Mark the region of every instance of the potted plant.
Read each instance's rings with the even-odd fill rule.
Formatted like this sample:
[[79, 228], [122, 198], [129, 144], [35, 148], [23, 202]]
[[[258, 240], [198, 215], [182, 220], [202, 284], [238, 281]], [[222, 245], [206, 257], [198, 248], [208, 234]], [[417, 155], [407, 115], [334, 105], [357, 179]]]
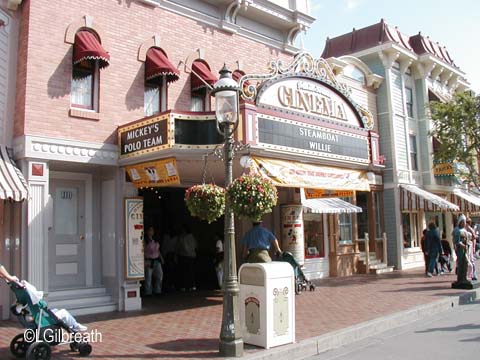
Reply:
[[277, 204], [278, 195], [277, 190], [273, 183], [270, 179], [264, 177], [257, 173], [252, 173], [250, 174], [246, 174], [234, 180], [226, 190], [227, 202], [228, 200], [233, 211], [237, 216], [251, 219], [254, 221], [259, 221], [264, 214], [271, 212], [273, 207]]
[[204, 184], [200, 185], [195, 185], [187, 189], [185, 193], [185, 200], [187, 208], [192, 216], [197, 217], [210, 223], [214, 221], [224, 214], [225, 206], [225, 189], [214, 184]]

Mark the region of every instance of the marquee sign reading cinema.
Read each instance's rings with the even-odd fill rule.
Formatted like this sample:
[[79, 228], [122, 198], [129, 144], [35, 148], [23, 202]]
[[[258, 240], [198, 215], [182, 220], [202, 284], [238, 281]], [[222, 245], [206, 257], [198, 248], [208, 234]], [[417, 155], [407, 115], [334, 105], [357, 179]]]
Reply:
[[370, 163], [369, 138], [369, 131], [373, 126], [373, 120], [370, 113], [351, 101], [345, 88], [338, 83], [327, 63], [313, 62], [305, 66], [301, 64], [309, 55], [303, 54], [304, 60], [297, 57], [292, 66], [288, 69], [275, 68], [277, 73], [273, 74], [256, 89], [247, 89], [256, 93], [255, 100], [257, 107], [257, 118], [256, 141], [258, 146], [279, 152], [295, 153], [366, 165]]

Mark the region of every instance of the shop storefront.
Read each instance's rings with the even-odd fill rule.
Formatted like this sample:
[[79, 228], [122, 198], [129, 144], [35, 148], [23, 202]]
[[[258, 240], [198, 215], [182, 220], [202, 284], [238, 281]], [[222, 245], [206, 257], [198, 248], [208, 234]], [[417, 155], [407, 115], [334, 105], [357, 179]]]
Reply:
[[[264, 225], [272, 229], [281, 241], [282, 248], [292, 252], [300, 263], [305, 264], [307, 274], [312, 278], [331, 276], [344, 276], [366, 271], [361, 262], [361, 251], [365, 251], [365, 238], [370, 238], [369, 251], [383, 255], [382, 242], [377, 240], [382, 238], [381, 198], [382, 184], [378, 137], [375, 131], [373, 115], [352, 100], [346, 86], [340, 84], [326, 61], [313, 59], [309, 54], [300, 53], [287, 69], [281, 69], [277, 62], [276, 72], [265, 75], [245, 75], [240, 79], [243, 96], [241, 103], [241, 121], [235, 140], [249, 145], [248, 153], [239, 154], [234, 162], [234, 178], [246, 171], [255, 171], [272, 179], [279, 190], [279, 203], [272, 213], [264, 217]], [[122, 125], [118, 130], [120, 153], [120, 163], [125, 169], [129, 182], [141, 191], [150, 188], [152, 193], [160, 194], [164, 186], [182, 188], [214, 179], [219, 186], [223, 184], [223, 162], [213, 155], [221, 142], [216, 131], [214, 115], [209, 113], [190, 113], [170, 111], [157, 116]], [[237, 243], [250, 226], [248, 222], [236, 219]], [[244, 154], [241, 166], [239, 159]]]

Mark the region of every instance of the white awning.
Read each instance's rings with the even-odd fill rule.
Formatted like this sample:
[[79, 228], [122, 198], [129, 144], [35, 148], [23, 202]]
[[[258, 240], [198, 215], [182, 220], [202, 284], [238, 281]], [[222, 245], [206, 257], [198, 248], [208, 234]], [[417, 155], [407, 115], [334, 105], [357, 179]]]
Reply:
[[413, 185], [401, 184], [401, 208], [404, 210], [412, 210], [423, 209], [427, 211], [443, 210], [458, 211], [460, 210], [458, 206], [452, 203], [437, 195], [422, 189], [417, 186]]
[[459, 206], [461, 211], [472, 212], [476, 212], [480, 211], [480, 196], [466, 190], [460, 189], [454, 189], [452, 196], [452, 201]]
[[321, 199], [310, 199], [302, 200], [302, 204], [307, 213], [327, 213], [331, 214], [348, 213], [362, 213], [362, 208], [345, 201], [338, 198], [323, 198]]
[[0, 199], [6, 200], [11, 199], [15, 201], [21, 201], [28, 198], [28, 186], [22, 174], [8, 154], [5, 145], [0, 145]]

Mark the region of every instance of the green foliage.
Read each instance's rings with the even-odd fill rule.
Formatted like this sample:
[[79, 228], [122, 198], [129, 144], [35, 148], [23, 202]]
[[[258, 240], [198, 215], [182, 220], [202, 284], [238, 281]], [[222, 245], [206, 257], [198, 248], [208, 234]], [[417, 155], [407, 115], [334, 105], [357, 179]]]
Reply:
[[243, 175], [233, 181], [226, 191], [227, 199], [233, 211], [237, 216], [247, 218], [254, 220], [260, 220], [263, 215], [272, 211], [272, 209], [277, 203], [278, 195], [276, 187], [273, 184], [271, 180], [263, 177], [257, 173]]
[[479, 190], [479, 178], [478, 159], [480, 159], [480, 96], [474, 96], [468, 92], [456, 94], [448, 103], [435, 102], [435, 101], [430, 102], [430, 108], [433, 125], [430, 135], [434, 136], [440, 144], [436, 152], [434, 152], [434, 160], [439, 163], [454, 162], [462, 163], [466, 169], [466, 173], [462, 175]]
[[192, 216], [197, 217], [210, 223], [214, 221], [224, 214], [225, 206], [225, 189], [213, 184], [205, 184], [201, 185], [195, 185], [187, 189], [185, 195], [185, 200], [187, 208]]

